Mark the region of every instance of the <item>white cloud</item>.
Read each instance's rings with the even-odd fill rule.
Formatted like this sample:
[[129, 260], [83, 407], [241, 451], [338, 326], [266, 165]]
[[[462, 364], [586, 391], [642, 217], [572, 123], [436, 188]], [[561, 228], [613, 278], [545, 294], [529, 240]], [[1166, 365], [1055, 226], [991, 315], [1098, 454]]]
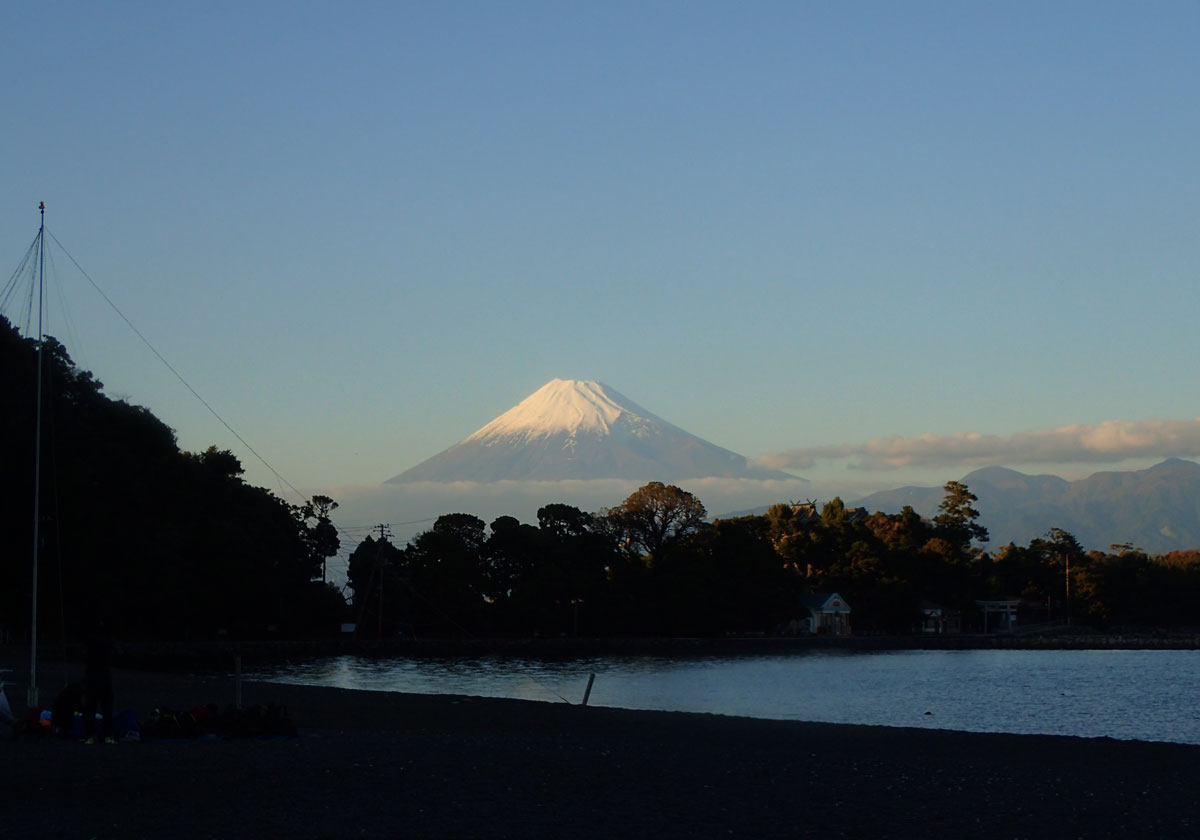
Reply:
[[[360, 485], [343, 485], [312, 490], [332, 498], [339, 504], [331, 519], [339, 529], [342, 543], [338, 556], [329, 561], [329, 575], [340, 587], [345, 581], [348, 556], [358, 544], [380, 524], [389, 525], [392, 543], [402, 546], [422, 532], [430, 530], [438, 516], [448, 513], [474, 514], [489, 525], [498, 517], [508, 515], [530, 524], [537, 524], [537, 509], [551, 503], [569, 504], [590, 513], [619, 504], [645, 481], [595, 480], [469, 482]], [[812, 495], [814, 486], [803, 480], [764, 480], [709, 478], [676, 483], [699, 498], [712, 517]]]
[[[392, 484], [334, 487], [323, 491], [340, 503], [334, 517], [335, 524], [358, 531], [383, 523], [392, 524], [395, 540], [402, 543], [415, 534], [429, 529], [439, 515], [454, 512], [474, 514], [489, 524], [498, 516], [511, 515], [524, 522], [537, 523], [537, 509], [551, 503], [570, 504], [590, 513], [617, 505], [645, 482], [610, 479], [596, 480], [468, 482]], [[766, 480], [706, 478], [675, 483], [699, 498], [709, 512], [715, 515], [798, 498], [811, 488], [804, 480]]]
[[810, 469], [820, 461], [850, 459], [852, 469], [880, 471], [930, 467], [965, 467], [1004, 464], [1066, 464], [1075, 463], [1110, 464], [1133, 458], [1190, 457], [1200, 456], [1200, 418], [1190, 420], [1108, 421], [1091, 425], [1071, 425], [1049, 430], [1038, 430], [1006, 435], [987, 435], [972, 433], [910, 437], [891, 436], [873, 439], [863, 444], [796, 449], [760, 458], [758, 464], [775, 469]]

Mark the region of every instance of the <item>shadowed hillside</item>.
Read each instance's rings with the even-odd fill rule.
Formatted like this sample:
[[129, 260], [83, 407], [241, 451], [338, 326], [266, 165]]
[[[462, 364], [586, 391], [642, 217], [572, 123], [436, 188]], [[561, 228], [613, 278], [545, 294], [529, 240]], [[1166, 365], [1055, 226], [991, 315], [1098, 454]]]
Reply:
[[[986, 467], [961, 478], [979, 498], [980, 522], [991, 532], [993, 545], [1027, 542], [1055, 527], [1071, 532], [1087, 548], [1105, 548], [1113, 544], [1129, 543], [1154, 554], [1200, 546], [1200, 464], [1174, 457], [1145, 470], [1100, 472], [1072, 483], [1053, 475], [1028, 475], [1002, 467]], [[869, 509], [895, 512], [908, 505], [924, 516], [933, 516], [942, 497], [941, 487], [907, 487], [872, 494], [854, 503]]]

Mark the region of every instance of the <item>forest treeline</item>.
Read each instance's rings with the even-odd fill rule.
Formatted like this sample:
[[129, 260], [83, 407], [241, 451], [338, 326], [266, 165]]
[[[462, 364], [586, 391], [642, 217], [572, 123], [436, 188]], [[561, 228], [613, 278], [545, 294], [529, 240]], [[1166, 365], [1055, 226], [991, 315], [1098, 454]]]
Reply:
[[[240, 461], [230, 452], [214, 448], [198, 453], [180, 451], [173, 431], [146, 409], [104, 396], [102, 383], [76, 366], [61, 343], [47, 336], [43, 344], [43, 397], [39, 531], [38, 620], [40, 642], [75, 641], [99, 614], [105, 617], [116, 634], [128, 638], [212, 638], [218, 636], [307, 635], [337, 624], [346, 607], [339, 591], [321, 581], [322, 562], [338, 550], [337, 533], [329, 518], [334, 502], [318, 497], [300, 506], [291, 506], [268, 491], [244, 483]], [[36, 341], [22, 337], [7, 319], [0, 318], [0, 392], [5, 396], [0, 421], [0, 520], [4, 550], [0, 554], [0, 638], [25, 640], [30, 632], [33, 585], [33, 517], [37, 378]]]
[[[839, 500], [777, 504], [762, 515], [710, 521], [700, 500], [679, 487], [652, 481], [612, 508], [590, 513], [558, 502], [540, 508], [535, 525], [504, 515], [489, 524], [467, 513], [446, 514], [403, 547], [370, 536], [352, 550], [348, 572], [349, 603], [325, 578], [324, 562], [339, 550], [334, 500], [319, 496], [295, 506], [244, 481], [237, 457], [214, 447], [198, 453], [180, 451], [173, 431], [144, 408], [105, 397], [101, 383], [73, 363], [64, 346], [51, 337], [44, 341], [38, 606], [39, 637], [46, 643], [74, 639], [100, 613], [120, 637], [152, 639], [275, 638], [335, 635], [343, 621], [357, 624], [359, 636], [712, 635], [777, 632], [805, 615], [804, 596], [837, 591], [850, 602], [855, 632], [908, 633], [918, 628], [924, 606], [961, 614], [964, 630], [980, 627], [979, 600], [1021, 599], [1027, 620], [1164, 627], [1200, 627], [1200, 551], [1151, 556], [1130, 545], [1086, 552], [1070, 533], [1055, 529], [1024, 546], [1008, 545], [990, 552], [970, 488], [951, 481], [937, 516], [926, 520], [907, 508], [896, 515], [848, 508]], [[6, 397], [0, 417], [0, 513], [4, 549], [0, 556], [0, 640], [28, 638], [31, 605], [36, 346], [0, 317], [0, 390]]]
[[1085, 551], [1071, 534], [1056, 528], [1025, 546], [1007, 545], [992, 553], [981, 547], [988, 540], [968, 486], [950, 481], [937, 515], [930, 521], [907, 507], [896, 515], [848, 508], [837, 497], [819, 507], [815, 502], [776, 504], [763, 515], [708, 521], [701, 501], [683, 489], [652, 481], [616, 507], [593, 514], [559, 503], [540, 508], [536, 526], [502, 516], [489, 525], [469, 514], [448, 514], [403, 548], [369, 537], [350, 556], [349, 584], [361, 630], [388, 635], [533, 635], [716, 635], [736, 633], [776, 633], [807, 614], [801, 603], [807, 594], [838, 592], [851, 604], [854, 632], [902, 634], [919, 631], [924, 608], [958, 614], [963, 630], [983, 630], [984, 618], [978, 601], [1020, 600], [1023, 622], [1072, 622], [1104, 627], [1120, 624], [1160, 627], [1200, 626], [1200, 551], [1151, 557], [1132, 546], [1114, 546], [1108, 551]]

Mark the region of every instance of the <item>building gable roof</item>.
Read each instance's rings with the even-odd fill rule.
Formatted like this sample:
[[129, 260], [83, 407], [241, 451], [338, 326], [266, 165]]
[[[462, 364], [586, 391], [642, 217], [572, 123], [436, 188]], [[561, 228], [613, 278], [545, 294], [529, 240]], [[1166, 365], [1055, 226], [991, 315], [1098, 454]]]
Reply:
[[811, 610], [819, 612], [831, 612], [848, 613], [852, 610], [849, 604], [837, 592], [832, 593], [816, 593], [802, 597], [802, 602], [805, 607]]

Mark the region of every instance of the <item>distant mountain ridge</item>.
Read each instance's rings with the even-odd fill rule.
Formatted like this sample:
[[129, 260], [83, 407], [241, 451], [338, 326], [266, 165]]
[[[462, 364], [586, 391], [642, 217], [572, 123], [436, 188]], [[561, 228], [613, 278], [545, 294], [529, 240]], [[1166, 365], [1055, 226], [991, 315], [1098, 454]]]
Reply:
[[[989, 529], [991, 547], [1014, 542], [1022, 545], [1056, 527], [1072, 533], [1086, 548], [1103, 550], [1112, 544], [1130, 543], [1153, 554], [1200, 547], [1200, 464], [1173, 457], [1145, 470], [1100, 472], [1073, 482], [1051, 475], [1028, 475], [1002, 467], [985, 467], [960, 478], [978, 498], [981, 524]], [[852, 504], [893, 514], [907, 504], [923, 516], [934, 516], [944, 495], [942, 487], [906, 487], [874, 493]]]
[[796, 480], [791, 474], [754, 467], [743, 456], [699, 438], [649, 412], [610, 387], [595, 381], [555, 379], [457, 444], [390, 479], [387, 483], [434, 482], [473, 482], [619, 479], [677, 481], [709, 477]]

